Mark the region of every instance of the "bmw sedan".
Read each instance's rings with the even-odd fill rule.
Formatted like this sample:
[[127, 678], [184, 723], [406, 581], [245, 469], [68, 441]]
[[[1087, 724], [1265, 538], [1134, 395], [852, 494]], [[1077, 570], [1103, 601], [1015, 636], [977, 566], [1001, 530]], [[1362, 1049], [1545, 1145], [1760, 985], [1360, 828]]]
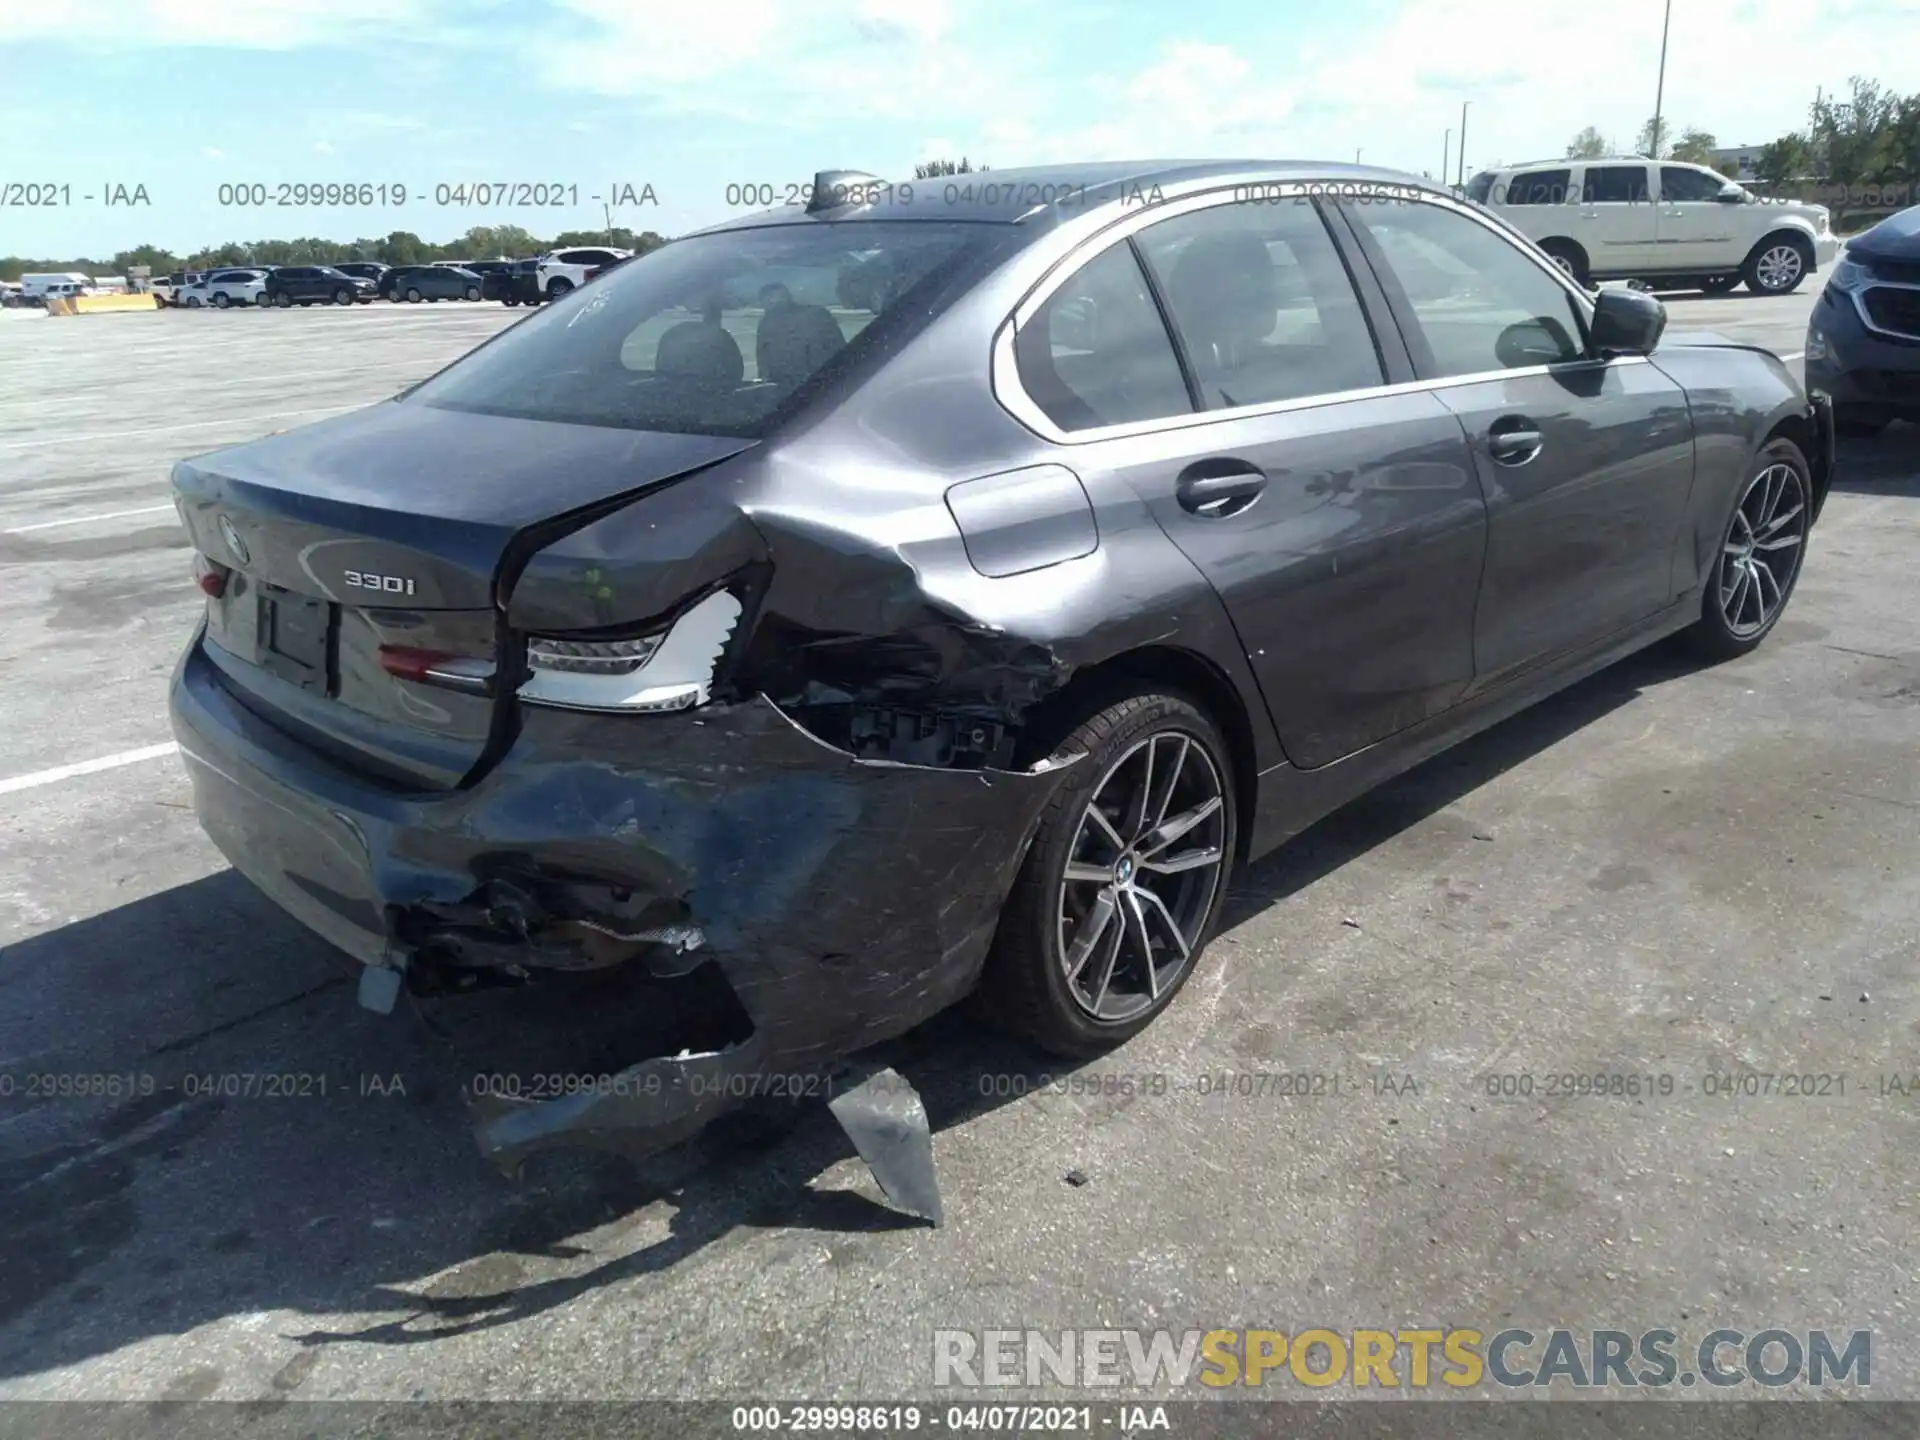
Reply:
[[[668, 244], [540, 311], [390, 402], [179, 463], [172, 478], [207, 602], [171, 684], [171, 712], [205, 831], [266, 895], [357, 963], [361, 1004], [386, 1012], [404, 992], [449, 1011], [505, 990], [507, 1033], [552, 1022], [573, 1086], [470, 1086], [480, 1146], [504, 1165], [551, 1145], [663, 1146], [749, 1095], [904, 1030], [969, 994], [1015, 1031], [1064, 1056], [1092, 1056], [1146, 1027], [1205, 961], [1231, 871], [1397, 771], [1669, 634], [1723, 660], [1759, 646], [1789, 603], [1833, 472], [1833, 417], [1772, 353], [1717, 337], [1666, 335], [1660, 302], [1628, 289], [1588, 295], [1499, 218], [1412, 177], [1340, 165], [1171, 162], [996, 173], [919, 192], [839, 171], [820, 176], [813, 204], [746, 217]], [[623, 1005], [640, 1019], [590, 1058], [567, 1037]]]

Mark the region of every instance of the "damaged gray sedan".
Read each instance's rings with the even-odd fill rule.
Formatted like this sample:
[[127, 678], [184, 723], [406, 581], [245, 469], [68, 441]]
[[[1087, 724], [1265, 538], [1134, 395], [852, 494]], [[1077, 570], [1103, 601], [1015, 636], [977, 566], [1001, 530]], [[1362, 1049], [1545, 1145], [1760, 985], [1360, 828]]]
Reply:
[[500, 1034], [545, 1030], [548, 1060], [472, 1094], [483, 1148], [505, 1163], [552, 1144], [663, 1147], [749, 1096], [787, 1089], [968, 995], [1051, 1051], [1085, 1057], [1139, 1032], [1191, 977], [1221, 912], [1230, 871], [1391, 774], [1635, 649], [1680, 629], [1718, 657], [1758, 645], [1786, 607], [1832, 474], [1832, 420], [1772, 355], [1713, 337], [1665, 337], [1659, 303], [1628, 290], [1586, 295], [1504, 223], [1416, 179], [1344, 166], [1161, 162], [893, 184], [825, 173], [807, 206], [759, 214], [669, 244], [530, 317], [392, 402], [179, 464], [173, 480], [208, 605], [173, 680], [172, 715], [205, 828], [241, 873], [361, 966], [361, 1002], [387, 1011], [403, 990], [444, 1015], [501, 1001]]

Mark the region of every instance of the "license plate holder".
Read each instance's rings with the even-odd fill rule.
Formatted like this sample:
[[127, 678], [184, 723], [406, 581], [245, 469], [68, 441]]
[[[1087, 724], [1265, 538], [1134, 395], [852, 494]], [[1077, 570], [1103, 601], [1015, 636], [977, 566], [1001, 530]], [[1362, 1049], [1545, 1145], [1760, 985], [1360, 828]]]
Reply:
[[259, 662], [269, 673], [309, 691], [327, 692], [332, 648], [332, 606], [326, 602], [265, 585], [257, 587]]

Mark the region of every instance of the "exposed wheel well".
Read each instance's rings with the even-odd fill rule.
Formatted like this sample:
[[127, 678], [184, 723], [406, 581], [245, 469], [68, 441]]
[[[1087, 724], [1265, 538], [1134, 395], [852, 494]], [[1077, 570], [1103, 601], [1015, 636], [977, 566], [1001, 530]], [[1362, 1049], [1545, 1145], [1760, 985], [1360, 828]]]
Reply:
[[1820, 467], [1819, 439], [1814, 425], [1806, 416], [1790, 414], [1777, 423], [1763, 440], [1763, 446], [1777, 439], [1787, 439], [1797, 447], [1808, 464], [1814, 484], [1813, 512], [1816, 517], [1823, 507], [1831, 479], [1831, 466]]
[[1253, 828], [1252, 817], [1257, 791], [1258, 762], [1250, 718], [1235, 686], [1215, 664], [1194, 652], [1170, 646], [1150, 646], [1127, 652], [1076, 672], [1066, 686], [1027, 713], [1019, 763], [1030, 764], [1044, 757], [1086, 714], [1107, 704], [1118, 693], [1162, 684], [1193, 699], [1217, 722], [1229, 745], [1235, 797], [1239, 813], [1236, 860], [1245, 860]]
[[1756, 258], [1768, 248], [1784, 240], [1794, 244], [1808, 260], [1810, 268], [1815, 255], [1813, 241], [1802, 231], [1789, 226], [1767, 232], [1749, 251], [1749, 260]]

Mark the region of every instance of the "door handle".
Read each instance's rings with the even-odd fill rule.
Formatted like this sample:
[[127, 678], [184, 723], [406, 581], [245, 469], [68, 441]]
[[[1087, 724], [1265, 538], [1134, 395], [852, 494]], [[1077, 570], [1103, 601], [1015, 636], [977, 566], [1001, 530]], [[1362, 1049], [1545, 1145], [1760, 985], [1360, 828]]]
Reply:
[[1495, 421], [1490, 429], [1487, 442], [1489, 452], [1496, 463], [1518, 466], [1530, 461], [1542, 450], [1544, 439], [1535, 421], [1523, 416], [1507, 416]]
[[1241, 512], [1250, 506], [1267, 485], [1267, 476], [1257, 468], [1240, 461], [1215, 460], [1198, 462], [1181, 472], [1176, 485], [1176, 497], [1184, 510], [1205, 518], [1220, 518]]

